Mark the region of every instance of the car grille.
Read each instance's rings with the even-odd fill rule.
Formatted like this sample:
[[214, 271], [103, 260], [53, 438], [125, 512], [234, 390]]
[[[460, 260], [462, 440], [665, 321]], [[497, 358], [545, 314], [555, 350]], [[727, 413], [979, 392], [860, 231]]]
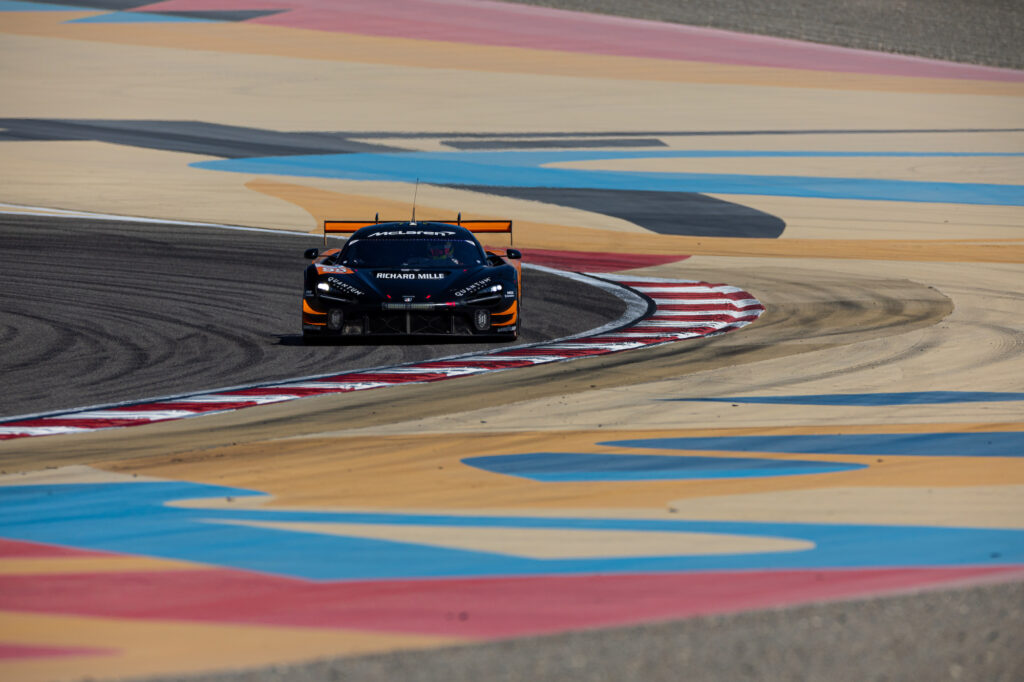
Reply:
[[473, 333], [468, 320], [465, 316], [459, 314], [445, 313], [430, 313], [409, 311], [400, 313], [385, 313], [378, 315], [367, 316], [367, 334], [432, 335], [469, 334]]

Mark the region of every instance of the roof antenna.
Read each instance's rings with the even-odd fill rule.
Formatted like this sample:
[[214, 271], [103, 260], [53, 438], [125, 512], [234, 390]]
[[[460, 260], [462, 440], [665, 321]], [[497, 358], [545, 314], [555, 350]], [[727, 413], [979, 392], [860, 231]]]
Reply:
[[415, 187], [414, 192], [414, 197], [412, 207], [412, 216], [411, 223], [415, 225], [416, 221], [415, 215], [416, 201], [418, 190], [419, 178], [417, 178]]
[[457, 225], [461, 225], [461, 211], [459, 211], [457, 217]]

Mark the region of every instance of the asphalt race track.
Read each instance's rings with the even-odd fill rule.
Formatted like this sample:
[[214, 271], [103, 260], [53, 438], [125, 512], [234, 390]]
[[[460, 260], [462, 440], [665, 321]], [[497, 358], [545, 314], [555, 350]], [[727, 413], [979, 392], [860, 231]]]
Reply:
[[[27, 216], [4, 216], [0, 218], [0, 266], [5, 274], [5, 293], [0, 309], [3, 321], [2, 342], [11, 349], [0, 363], [8, 388], [0, 398], [0, 416], [7, 417], [164, 396], [334, 372], [391, 365], [511, 345], [488, 343], [396, 343], [381, 345], [303, 345], [298, 321], [304, 249], [323, 244], [321, 238], [309, 235]], [[524, 307], [530, 311], [530, 322], [516, 343], [532, 343], [587, 331], [617, 318], [625, 309], [622, 301], [598, 288], [542, 271], [527, 271], [524, 277]]]
[[961, 62], [1020, 68], [1024, 65], [1024, 55], [1018, 46], [1024, 38], [1024, 27], [1019, 20], [1019, 8], [1013, 0], [988, 0], [980, 6], [955, 0], [905, 0], [895, 7], [885, 0], [849, 0], [844, 2], [807, 0], [765, 3], [754, 0], [691, 0], [684, 2], [669, 0], [646, 0], [624, 3], [613, 0], [514, 0], [520, 2], [570, 10], [594, 12], [768, 35], [871, 50], [878, 50]]
[[[201, 0], [48, 2], [0, 0], [0, 380], [0, 678], [24, 682], [95, 679], [310, 680], [1018, 680], [1024, 677], [1024, 98], [1019, 3], [840, 2], [479, 2], [475, 0]], [[527, 269], [524, 337], [512, 344], [303, 345], [298, 337], [299, 277], [322, 220], [409, 217], [414, 195], [418, 217], [511, 218]], [[632, 303], [553, 270], [591, 274], [644, 295]], [[563, 339], [620, 317], [634, 320], [587, 337]]]

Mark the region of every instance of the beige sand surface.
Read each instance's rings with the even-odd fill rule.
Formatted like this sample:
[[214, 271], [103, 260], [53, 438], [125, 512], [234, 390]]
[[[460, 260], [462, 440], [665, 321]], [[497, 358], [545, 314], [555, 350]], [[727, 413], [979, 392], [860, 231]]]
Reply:
[[93, 647], [105, 651], [113, 647], [118, 656], [101, 655], [11, 659], [0, 662], [0, 676], [25, 682], [48, 682], [55, 679], [80, 679], [84, 671], [105, 678], [152, 675], [172, 670], [180, 674], [216, 669], [250, 667], [300, 661], [327, 656], [350, 655], [401, 648], [412, 649], [450, 644], [457, 640], [447, 638], [311, 628], [205, 624], [191, 622], [85, 617], [17, 612], [0, 612], [0, 633], [6, 643], [30, 646]]
[[713, 533], [690, 533], [643, 531], [605, 531], [570, 529], [535, 529], [428, 525], [407, 525], [332, 523], [251, 522], [238, 521], [237, 525], [290, 531], [413, 543], [458, 550], [483, 552], [539, 559], [573, 559], [642, 556], [701, 556], [750, 552], [786, 552], [810, 549], [814, 543], [786, 538], [769, 538]]
[[1017, 83], [836, 73], [823, 71], [757, 67], [573, 53], [555, 51], [469, 45], [433, 41], [340, 34], [248, 24], [218, 23], [191, 26], [187, 34], [172, 24], [63, 24], [78, 14], [57, 12], [39, 13], [10, 13], [5, 16], [4, 33], [130, 45], [162, 46], [193, 52], [207, 51], [368, 64], [417, 65], [432, 69], [457, 69], [464, 72], [526, 73], [536, 75], [556, 74], [572, 77], [587, 76], [597, 73], [619, 81], [684, 82], [756, 86], [768, 81], [785, 81], [790, 88], [862, 89], [899, 92], [1001, 95], [1020, 95], [1024, 87]]

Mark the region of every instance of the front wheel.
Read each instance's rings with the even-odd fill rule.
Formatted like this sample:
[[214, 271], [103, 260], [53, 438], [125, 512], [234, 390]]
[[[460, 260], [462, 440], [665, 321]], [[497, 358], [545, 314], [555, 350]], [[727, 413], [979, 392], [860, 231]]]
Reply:
[[504, 341], [514, 341], [518, 339], [520, 326], [519, 321], [512, 328], [510, 332], [501, 332], [499, 338]]

